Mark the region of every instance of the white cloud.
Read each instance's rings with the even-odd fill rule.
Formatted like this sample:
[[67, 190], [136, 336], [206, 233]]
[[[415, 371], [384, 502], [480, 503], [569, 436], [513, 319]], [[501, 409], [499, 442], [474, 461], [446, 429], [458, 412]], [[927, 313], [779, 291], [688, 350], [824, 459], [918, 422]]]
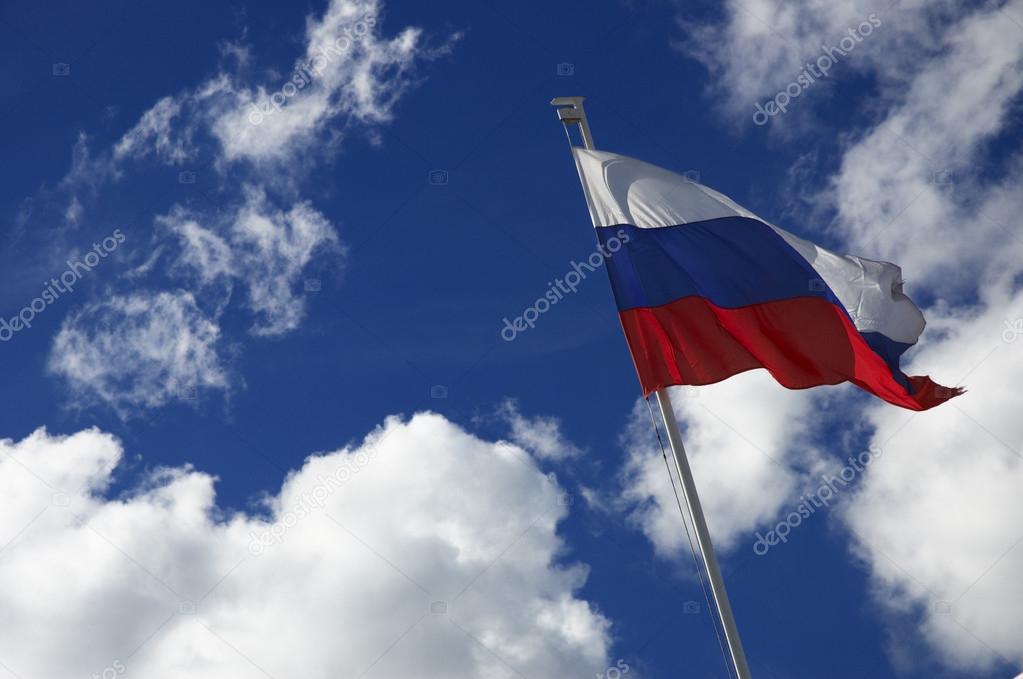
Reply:
[[77, 196], [72, 196], [71, 200], [65, 212], [65, 223], [72, 227], [77, 227], [81, 220], [83, 212], [83, 207]]
[[[108, 156], [101, 154], [97, 158], [90, 153], [87, 134], [80, 132], [72, 149], [70, 168], [54, 189], [42, 187], [37, 195], [28, 205], [30, 213], [19, 213], [19, 222], [23, 214], [26, 222], [34, 208], [64, 205], [61, 209], [65, 226], [71, 229], [76, 229], [82, 224], [85, 213], [86, 200], [94, 198], [105, 184], [120, 178], [120, 173], [116, 163], [111, 162]], [[40, 228], [51, 228], [48, 224]], [[18, 225], [24, 227], [23, 221]]]
[[204, 390], [225, 389], [229, 381], [217, 352], [219, 326], [201, 311], [192, 295], [183, 291], [115, 296], [105, 301], [90, 304], [67, 318], [54, 341], [48, 365], [50, 371], [66, 380], [72, 392], [80, 402], [101, 401], [124, 415], [140, 407], [158, 407], [170, 401], [197, 395]]
[[926, 366], [940, 383], [966, 385], [967, 394], [930, 412], [912, 414], [877, 403], [868, 408], [864, 418], [875, 429], [871, 441], [886, 452], [866, 470], [861, 488], [841, 513], [853, 536], [853, 549], [867, 567], [896, 650], [909, 646], [899, 634], [915, 627], [942, 662], [967, 672], [1023, 662], [1020, 609], [1007, 604], [1023, 596], [1017, 576], [1023, 564], [1018, 489], [1023, 480], [1019, 443], [1023, 433], [1012, 405], [1022, 363], [1016, 355], [1023, 339], [1007, 343], [1023, 313], [1023, 299], [1019, 287], [1023, 249], [1016, 224], [1023, 207], [1023, 161], [1017, 141], [1017, 107], [1023, 88], [1023, 1], [981, 4], [901, 2], [888, 9], [811, 0], [786, 2], [731, 2], [724, 25], [704, 29], [710, 56], [728, 107], [745, 115], [755, 98], [774, 93], [827, 36], [851, 22], [849, 12], [878, 11], [884, 22], [853, 63], [877, 78], [878, 93], [862, 101], [875, 123], [849, 137], [840, 167], [820, 198], [837, 212], [835, 227], [851, 251], [876, 254], [901, 264], [911, 293], [929, 291], [936, 301], [925, 311], [930, 325], [909, 365]]
[[[803, 445], [807, 427], [804, 419], [818, 397], [814, 392], [785, 390], [764, 370], [746, 372], [722, 382], [704, 387], [672, 390], [673, 403], [715, 546], [723, 552], [733, 548], [795, 499], [813, 471], [821, 470], [815, 454]], [[685, 537], [679, 512], [646, 405], [638, 402], [622, 440], [628, 455], [624, 469], [622, 498], [631, 518], [663, 557], [678, 558], [684, 555]]]
[[180, 102], [171, 97], [164, 97], [142, 115], [138, 123], [121, 138], [114, 148], [113, 154], [116, 161], [129, 157], [141, 158], [153, 152], [161, 160], [170, 164], [179, 164], [193, 157], [197, 151], [192, 142], [192, 129], [185, 127], [172, 130], [175, 118], [180, 118], [182, 107]]
[[[267, 527], [246, 513], [226, 515], [216, 506], [213, 477], [188, 467], [158, 470], [137, 491], [113, 500], [102, 496], [123, 453], [118, 441], [94, 429], [61, 439], [39, 431], [19, 443], [0, 442], [0, 489], [6, 500], [0, 523], [0, 612], [6, 632], [0, 640], [0, 662], [21, 677], [73, 678], [120, 667], [127, 676], [228, 679], [254, 676], [365, 677], [488, 677], [592, 675], [608, 666], [608, 621], [576, 593], [586, 578], [585, 565], [554, 563], [565, 546], [554, 530], [567, 511], [558, 501], [559, 487], [518, 447], [476, 439], [438, 415], [419, 414], [407, 422], [391, 419], [359, 446], [310, 457], [267, 502], [274, 520], [286, 517], [291, 507], [306, 506], [304, 515], [293, 514], [281, 541], [256, 554], [249, 541]], [[358, 470], [337, 483], [342, 468]]]
[[276, 335], [295, 329], [304, 314], [304, 299], [295, 295], [294, 289], [302, 272], [317, 250], [338, 245], [335, 232], [327, 220], [307, 203], [298, 203], [285, 212], [271, 209], [262, 193], [250, 192], [246, 202], [235, 218], [231, 230], [231, 238], [236, 260], [248, 291], [248, 304], [260, 318], [252, 330], [257, 334]]
[[[307, 17], [304, 53], [296, 60], [290, 73], [252, 86], [236, 75], [223, 70], [192, 90], [159, 100], [115, 146], [114, 159], [141, 158], [153, 153], [164, 162], [178, 164], [196, 155], [193, 139], [200, 129], [218, 143], [217, 163], [240, 161], [272, 165], [272, 175], [298, 173], [309, 156], [335, 147], [345, 129], [356, 124], [373, 125], [390, 121], [399, 98], [417, 81], [415, 70], [418, 63], [445, 53], [447, 49], [424, 46], [421, 29], [409, 26], [390, 38], [379, 34], [382, 4], [376, 0], [332, 0], [320, 18]], [[242, 53], [236, 44], [225, 52], [235, 57]]]
[[970, 391], [946, 407], [907, 419], [891, 409], [871, 408], [867, 416], [876, 429], [873, 441], [889, 451], [882, 463], [868, 471], [864, 487], [845, 514], [855, 539], [855, 548], [869, 567], [883, 607], [897, 617], [920, 614], [919, 631], [944, 662], [968, 670], [989, 667], [998, 660], [1023, 663], [1019, 611], [1001, 604], [1023, 596], [1017, 577], [1023, 556], [1012, 548], [1020, 538], [1018, 488], [1023, 478], [1018, 442], [1023, 435], [1012, 407], [1012, 385], [1019, 377], [1018, 343], [1006, 344], [1001, 335], [1023, 315], [1023, 302], [1014, 279], [1023, 273], [1021, 242], [1015, 229], [1023, 203], [1019, 147], [1011, 147], [1004, 172], [990, 172], [987, 146], [992, 138], [1016, 125], [1011, 108], [1023, 89], [1021, 28], [1005, 14], [1023, 11], [1023, 3], [1011, 2], [1000, 8], [989, 6], [948, 27], [941, 39], [947, 51], [919, 64], [905, 96], [879, 125], [848, 150], [834, 185], [842, 230], [853, 243], [876, 242], [925, 287], [946, 299], [927, 311], [932, 328], [912, 361], [939, 368], [949, 382], [961, 381]]
[[[857, 0], [853, 2], [834, 2], [830, 0], [727, 0], [723, 21], [708, 23], [680, 21], [685, 37], [676, 44], [678, 48], [707, 67], [710, 74], [710, 91], [726, 111], [740, 119], [752, 120], [755, 104], [773, 97], [797, 79], [808, 63], [814, 64], [828, 49], [841, 48], [840, 42], [873, 14], [880, 25], [858, 41], [845, 57], [835, 51], [837, 62], [824, 77], [815, 77], [804, 96], [810, 98], [820, 97], [836, 79], [869, 69], [881, 79], [879, 85], [887, 91], [901, 87], [919, 59], [942, 49], [933, 29], [951, 16], [965, 12], [966, 8], [950, 0]], [[805, 110], [807, 101], [794, 101], [790, 110]], [[775, 125], [791, 117], [787, 114], [774, 118]]]
[[[902, 101], [889, 112], [886, 119], [845, 152], [841, 169], [833, 183], [841, 231], [856, 248], [873, 250], [901, 265], [910, 279], [920, 281], [945, 296], [968, 294], [975, 288], [977, 271], [1016, 266], [1023, 251], [1014, 223], [1022, 204], [1016, 172], [999, 182], [981, 179], [978, 169], [984, 163], [985, 143], [1009, 122], [1010, 107], [1023, 89], [1023, 41], [1019, 40], [1023, 29], [1009, 21], [998, 9], [977, 13], [948, 29], [944, 35], [945, 53], [920, 65]], [[1015, 9], [1023, 9], [1023, 3], [1015, 2]]]
[[911, 416], [891, 408], [872, 407], [866, 414], [876, 430], [872, 441], [886, 452], [868, 471], [863, 484], [843, 515], [856, 540], [856, 550], [870, 568], [880, 599], [890, 610], [900, 613], [921, 612], [920, 632], [945, 661], [965, 669], [985, 668], [999, 658], [1023, 664], [1023, 607], [1009, 603], [1023, 599], [1023, 542], [1021, 487], [1023, 483], [1023, 425], [1018, 417], [1017, 386], [1023, 378], [1023, 335], [1009, 344], [1002, 339], [1006, 320], [1023, 319], [1023, 293], [992, 290], [986, 294], [984, 311], [935, 320], [950, 333], [947, 340], [923, 348], [913, 362], [941, 366], [966, 382], [969, 392], [944, 407]]
[[[848, 105], [868, 111], [877, 123], [863, 133], [850, 135], [842, 166], [822, 199], [839, 210], [837, 228], [851, 246], [867, 253], [883, 248], [882, 254], [901, 263], [911, 279], [944, 285], [949, 291], [964, 291], [970, 282], [964, 280], [984, 256], [1000, 256], [999, 247], [1011, 242], [1011, 210], [977, 210], [984, 194], [997, 189], [977, 171], [987, 143], [1002, 129], [1023, 87], [1023, 46], [1019, 39], [1023, 3], [1016, 1], [971, 5], [947, 1], [909, 0], [896, 3], [878, 0], [835, 3], [828, 0], [729, 0], [723, 22], [684, 26], [692, 38], [682, 43], [689, 55], [706, 63], [711, 70], [712, 91], [725, 107], [751, 124], [754, 104], [784, 89], [807, 63], [873, 12], [883, 23], [850, 54], [848, 65], [877, 79], [878, 94], [849, 99]], [[975, 235], [964, 240], [956, 258], [948, 258], [945, 243], [968, 225]], [[799, 102], [798, 107], [813, 108], [814, 102]], [[812, 134], [799, 139], [812, 144]]]
[[210, 285], [235, 275], [234, 255], [231, 248], [224, 238], [199, 223], [196, 217], [177, 207], [170, 214], [156, 218], [158, 224], [176, 237], [180, 246], [180, 251], [171, 267], [173, 272], [184, 275], [194, 276], [202, 286]]
[[334, 229], [324, 216], [307, 203], [296, 203], [286, 211], [275, 209], [262, 191], [250, 187], [245, 192], [244, 202], [234, 211], [207, 228], [199, 223], [200, 216], [191, 215], [180, 209], [158, 219], [162, 226], [177, 237], [181, 250], [172, 267], [177, 273], [195, 277], [201, 288], [213, 285], [224, 288], [228, 295], [235, 279], [247, 290], [246, 304], [257, 317], [252, 329], [256, 335], [275, 336], [294, 330], [305, 314], [305, 299], [296, 289], [303, 272], [317, 253], [332, 250], [341, 259], [344, 253]]
[[[237, 283], [245, 292], [244, 302], [255, 318], [250, 331], [258, 336], [279, 336], [297, 328], [305, 314], [305, 300], [295, 289], [308, 264], [322, 251], [344, 252], [328, 219], [306, 201], [294, 198], [311, 159], [335, 148], [342, 132], [359, 125], [364, 131], [391, 119], [398, 99], [416, 82], [415, 65], [447, 49], [425, 47], [419, 29], [409, 26], [390, 38], [380, 34], [381, 3], [376, 0], [331, 0], [321, 17], [307, 17], [305, 46], [293, 73], [275, 85], [250, 85], [237, 73], [249, 61], [247, 49], [236, 44], [222, 46], [222, 54], [236, 67], [231, 73], [226, 66], [197, 86], [157, 101], [111, 149], [91, 157], [83, 135], [75, 147], [71, 169], [59, 186], [68, 199], [63, 218], [72, 225], [82, 221], [84, 208], [78, 193], [94, 193], [122, 176], [125, 163], [149, 160], [171, 165], [203, 161], [217, 168], [225, 195], [242, 195], [242, 201], [222, 212], [186, 211], [178, 205], [156, 220], [158, 228], [152, 256], [125, 276], [126, 281], [152, 273], [161, 261], [170, 265], [167, 273], [185, 278], [196, 299], [173, 295], [158, 298], [191, 322], [182, 347], [173, 347], [162, 322], [139, 305], [145, 295], [121, 296], [89, 308], [90, 315], [130, 316], [131, 326], [123, 331], [108, 324], [91, 336], [80, 327], [88, 321], [80, 316], [70, 320], [54, 346], [51, 368], [69, 379], [79, 394], [91, 394], [118, 408], [160, 406], [195, 388], [224, 388], [227, 382], [215, 350], [219, 318]], [[142, 361], [108, 364], [118, 341], [131, 340]], [[287, 202], [281, 208], [266, 196], [270, 186]], [[175, 254], [163, 256], [168, 235], [177, 246]], [[198, 308], [212, 309], [203, 318]]]
[[561, 430], [561, 423], [557, 418], [549, 416], [524, 417], [519, 410], [517, 402], [510, 399], [501, 404], [498, 414], [509, 425], [511, 440], [529, 451], [539, 459], [552, 460], [563, 460], [579, 456], [584, 451], [563, 437]]
[[341, 115], [351, 122], [378, 123], [390, 120], [394, 105], [413, 82], [413, 69], [418, 61], [436, 53], [422, 46], [421, 30], [407, 27], [391, 39], [377, 36], [382, 4], [373, 0], [334, 0], [320, 20], [307, 20], [305, 55], [295, 62], [294, 72], [277, 85], [261, 86], [255, 89], [239, 88], [233, 92], [233, 99], [217, 116], [211, 127], [228, 160], [272, 161], [291, 156], [315, 144], [329, 121]]

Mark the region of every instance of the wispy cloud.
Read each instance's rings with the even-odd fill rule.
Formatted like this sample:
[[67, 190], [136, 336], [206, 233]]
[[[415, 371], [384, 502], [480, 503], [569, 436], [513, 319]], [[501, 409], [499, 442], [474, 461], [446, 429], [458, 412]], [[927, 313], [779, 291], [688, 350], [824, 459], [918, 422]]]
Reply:
[[[317, 257], [329, 257], [334, 270], [340, 268], [346, 252], [330, 219], [300, 197], [302, 183], [313, 163], [333, 157], [346, 133], [376, 134], [374, 127], [391, 120], [400, 97], [418, 81], [417, 64], [442, 54], [457, 36], [448, 37], [439, 47], [426, 45], [421, 30], [409, 26], [390, 38], [380, 34], [381, 3], [376, 0], [332, 0], [321, 16], [307, 18], [304, 47], [291, 76], [278, 84], [275, 77], [254, 83], [250, 53], [239, 44], [226, 49], [223, 67], [195, 87], [161, 98], [109, 149], [91, 152], [86, 136], [79, 140], [69, 173], [56, 188], [44, 193], [48, 202], [64, 201], [64, 222], [72, 226], [88, 220], [94, 197], [141, 168], [168, 166], [181, 169], [183, 181], [194, 183], [194, 165], [214, 168], [219, 209], [176, 206], [153, 216], [152, 254], [122, 279], [131, 290], [112, 289], [110, 301], [93, 303], [67, 323], [53, 348], [50, 368], [76, 386], [74, 393], [91, 395], [124, 413], [163, 405], [178, 398], [179, 386], [164, 387], [156, 377], [169, 374], [193, 387], [223, 389], [232, 379], [219, 354], [222, 314], [236, 289], [243, 289], [242, 304], [252, 314], [251, 335], [279, 336], [297, 329], [305, 315], [305, 301], [297, 288], [305, 270]], [[188, 322], [199, 350], [182, 359], [173, 334], [160, 332], [161, 322], [139, 304], [143, 299], [158, 300]], [[145, 360], [135, 363], [119, 359], [111, 343], [127, 340]], [[121, 332], [109, 324], [112, 318], [133, 318], [130, 328]], [[163, 291], [167, 277], [190, 293]], [[94, 385], [85, 384], [90, 375], [99, 381]], [[188, 365], [197, 360], [208, 370]]]
[[180, 209], [159, 219], [161, 226], [177, 236], [180, 252], [172, 264], [172, 270], [201, 289], [214, 284], [225, 297], [235, 281], [246, 290], [246, 305], [255, 316], [252, 332], [258, 335], [280, 335], [295, 329], [304, 315], [305, 300], [297, 291], [302, 272], [318, 253], [330, 251], [339, 259], [344, 254], [334, 229], [324, 216], [307, 203], [296, 203], [286, 211], [275, 209], [261, 190], [249, 186], [240, 205], [207, 227], [197, 221], [210, 215], [192, 215]]
[[548, 416], [527, 417], [521, 414], [517, 401], [509, 399], [504, 402], [498, 410], [498, 414], [510, 428], [510, 437], [513, 442], [519, 445], [540, 459], [549, 460], [564, 460], [582, 455], [584, 451], [564, 437], [561, 430], [561, 422], [556, 418]]
[[122, 416], [133, 414], [140, 408], [155, 408], [177, 400], [196, 399], [206, 390], [222, 390], [228, 388], [228, 373], [219, 354], [220, 328], [199, 308], [192, 294], [182, 291], [155, 293], [136, 293], [91, 303], [66, 318], [53, 343], [48, 369], [65, 380], [81, 406], [98, 402], [110, 406]]

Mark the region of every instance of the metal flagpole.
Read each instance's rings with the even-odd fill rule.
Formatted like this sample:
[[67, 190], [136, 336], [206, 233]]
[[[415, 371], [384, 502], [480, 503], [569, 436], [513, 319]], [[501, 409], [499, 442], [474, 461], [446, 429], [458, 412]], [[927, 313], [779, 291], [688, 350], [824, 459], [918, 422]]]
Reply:
[[660, 389], [655, 393], [683, 490], [683, 494], [690, 514], [712, 590], [713, 597], [718, 610], [728, 647], [739, 679], [750, 679], [750, 673], [735, 620], [731, 608], [724, 582], [717, 561], [704, 515], [667, 389]]
[[[659, 389], [655, 394], [682, 487], [683, 493], [700, 549], [733, 664], [739, 679], [751, 679], [750, 673], [723, 579], [717, 561], [711, 539], [671, 402], [670, 396], [667, 389]], [[584, 97], [559, 97], [552, 100], [551, 104], [556, 106], [559, 119], [566, 125], [579, 124], [584, 147], [593, 151], [595, 147], [583, 106]]]

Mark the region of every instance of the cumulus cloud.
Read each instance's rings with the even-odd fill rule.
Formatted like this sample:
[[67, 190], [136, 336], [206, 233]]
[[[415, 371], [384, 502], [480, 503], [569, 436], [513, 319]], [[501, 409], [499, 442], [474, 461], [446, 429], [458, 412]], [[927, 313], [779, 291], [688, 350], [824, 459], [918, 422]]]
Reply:
[[1019, 666], [1023, 660], [1023, 608], [1010, 603], [1023, 599], [1023, 543], [1019, 517], [1023, 515], [1023, 451], [1023, 427], [1018, 416], [1016, 387], [1023, 378], [1023, 334], [1006, 330], [1023, 316], [1023, 293], [996, 288], [985, 293], [985, 308], [935, 320], [949, 332], [946, 340], [923, 348], [917, 358], [922, 363], [941, 365], [970, 385], [970, 390], [951, 407], [907, 417], [889, 408], [873, 408], [866, 414], [875, 428], [873, 443], [885, 449], [885, 457], [873, 464], [844, 516], [856, 540], [856, 550], [872, 572], [879, 599], [896, 612], [921, 616], [920, 632], [947, 663], [965, 669], [989, 668], [999, 660]]
[[854, 3], [758, 1], [729, 3], [724, 22], [699, 29], [726, 108], [745, 113], [752, 97], [773, 94], [827, 38], [865, 12], [876, 10], [884, 22], [851, 63], [877, 80], [877, 95], [863, 98], [872, 123], [846, 136], [839, 167], [820, 192], [819, 201], [835, 211], [834, 232], [853, 252], [876, 253], [903, 266], [910, 290], [929, 294], [928, 329], [909, 361], [937, 367], [943, 383], [962, 383], [970, 389], [960, 400], [929, 412], [911, 415], [874, 403], [864, 412], [872, 444], [886, 453], [866, 471], [862, 485], [841, 514], [853, 537], [853, 550], [866, 566], [892, 636], [893, 659], [903, 654], [905, 630], [915, 628], [943, 664], [973, 672], [1023, 662], [1019, 608], [1005, 605], [1023, 595], [1017, 577], [1021, 565], [1018, 488], [1022, 480], [1019, 441], [1023, 435], [1011, 405], [1021, 363], [1016, 355], [1023, 316], [1019, 286], [1023, 248], [1016, 223], [1023, 208], [1023, 157], [1015, 137], [1023, 79], [1023, 43], [1020, 31], [1023, 2], [975, 3], [903, 2], [880, 8], [868, 0]]
[[[883, 0], [860, 0], [838, 3], [826, 0], [729, 0], [724, 5], [724, 16], [717, 21], [692, 21], [682, 17], [679, 22], [685, 37], [676, 44], [681, 51], [702, 63], [710, 73], [710, 92], [722, 109], [738, 118], [752, 119], [755, 104], [772, 97], [795, 81], [808, 64], [812, 64], [810, 89], [826, 89], [836, 78], [869, 71], [880, 79], [879, 85], [887, 91], [901, 87], [919, 59], [939, 52], [943, 48], [932, 27], [967, 11], [963, 4], [945, 0], [905, 0], [898, 2]], [[822, 77], [818, 60], [826, 55], [835, 62]], [[842, 49], [842, 38], [853, 39], [852, 49]], [[875, 28], [858, 30], [864, 22], [869, 23], [873, 14]], [[787, 115], [775, 120], [787, 120]]]
[[[807, 428], [803, 420], [818, 398], [815, 392], [785, 390], [765, 371], [756, 369], [719, 383], [698, 388], [672, 389], [673, 402], [714, 543], [721, 551], [731, 550], [790, 504], [809, 480], [809, 474], [822, 468], [813, 450], [804, 445]], [[635, 525], [649, 538], [659, 555], [674, 559], [684, 556], [686, 547], [679, 511], [645, 402], [637, 404], [621, 441], [628, 454], [623, 473], [623, 505]]]
[[[838, 229], [855, 247], [880, 250], [882, 255], [900, 263], [909, 275], [950, 298], [972, 295], [978, 272], [1016, 267], [1023, 250], [1014, 222], [1023, 204], [1017, 170], [993, 181], [975, 170], [984, 163], [987, 142], [1011, 121], [1012, 106], [1023, 90], [1023, 47], [1019, 26], [1007, 21], [999, 9], [976, 12], [944, 32], [945, 53], [919, 66], [903, 100], [893, 107], [881, 123], [845, 152], [840, 170], [833, 182], [834, 202], [839, 212]], [[1015, 2], [1015, 8], [1023, 11], [1023, 3]], [[954, 253], [950, 252], [949, 243], [956, 243]]]
[[510, 437], [513, 442], [529, 451], [540, 459], [553, 460], [563, 460], [579, 456], [584, 452], [564, 437], [561, 431], [561, 423], [557, 418], [549, 416], [538, 416], [529, 418], [522, 415], [516, 401], [509, 399], [504, 402], [499, 409], [498, 414], [506, 422], [510, 429]]
[[198, 307], [193, 296], [188, 292], [176, 291], [115, 296], [107, 300], [90, 304], [66, 319], [54, 341], [48, 365], [49, 371], [63, 378], [81, 404], [99, 400], [125, 416], [140, 407], [157, 407], [173, 400], [198, 396], [201, 391], [227, 388], [227, 373], [218, 354], [219, 327]]
[[[1004, 341], [1015, 336], [1016, 319], [1023, 318], [1023, 302], [1015, 280], [1023, 271], [1015, 225], [1023, 203], [1019, 159], [1011, 159], [1004, 174], [985, 178], [969, 175], [970, 164], [984, 162], [987, 141], [1012, 124], [1011, 106], [1023, 86], [1018, 70], [1023, 51], [1018, 30], [996, 10], [977, 13], [949, 32], [950, 52], [922, 68], [903, 105], [893, 110], [885, 122], [848, 151], [835, 185], [845, 231], [852, 241], [874, 239], [887, 245], [896, 257], [917, 263], [921, 278], [948, 300], [928, 310], [936, 331], [915, 358], [943, 366], [948, 375], [970, 387], [966, 397], [950, 409], [913, 417], [908, 423], [883, 409], [872, 409], [867, 416], [876, 429], [873, 441], [894, 453], [869, 473], [846, 516], [858, 553], [870, 569], [880, 602], [897, 617], [918, 616], [920, 633], [945, 663], [968, 671], [1023, 661], [1019, 611], [1002, 603], [1023, 596], [1016, 574], [1021, 567], [1018, 488], [1023, 478], [1018, 442], [1023, 433], [1011, 408], [1011, 385], [1019, 375], [1018, 343]], [[881, 233], [878, 212], [905, 204], [898, 226]], [[890, 189], [888, 205], [871, 207], [862, 201], [871, 189], [879, 194]], [[947, 167], [948, 180], [935, 187], [933, 167]], [[896, 139], [893, 146], [880, 143], [884, 136]]]
[[275, 676], [461, 677], [567, 676], [596, 673], [607, 666], [609, 621], [576, 593], [586, 580], [586, 566], [556, 561], [564, 546], [555, 529], [566, 513], [556, 485], [518, 446], [479, 440], [436, 414], [419, 414], [407, 421], [390, 419], [358, 445], [309, 457], [266, 502], [265, 521], [246, 513], [227, 514], [216, 506], [215, 479], [188, 466], [155, 471], [132, 492], [115, 499], [104, 496], [124, 452], [116, 439], [95, 429], [60, 438], [40, 430], [20, 442], [0, 441], [0, 490], [6, 499], [0, 532], [0, 613], [7, 631], [0, 640], [0, 663], [18, 676], [69, 678], [96, 674], [224, 679]]
[[1012, 2], [975, 11], [948, 28], [941, 37], [948, 50], [919, 66], [906, 95], [884, 120], [847, 151], [834, 187], [840, 213], [839, 226], [852, 243], [881, 242], [887, 255], [909, 266], [941, 300], [928, 311], [934, 329], [914, 359], [930, 361], [970, 389], [964, 401], [906, 422], [884, 409], [870, 409], [868, 419], [876, 428], [873, 441], [895, 453], [867, 475], [865, 487], [849, 507], [847, 521], [886, 608], [899, 616], [919, 615], [921, 635], [946, 663], [965, 669], [986, 668], [997, 662], [1023, 663], [1018, 611], [1000, 604], [1023, 595], [1011, 573], [1020, 571], [1018, 508], [1013, 490], [1022, 481], [1018, 442], [1023, 434], [1011, 409], [1011, 385], [1019, 372], [1018, 343], [1005, 343], [1023, 314], [1018, 286], [1023, 250], [1016, 226], [1023, 203], [1020, 147], [1005, 147], [1009, 160], [999, 172], [971, 172], [971, 168], [991, 167], [989, 143], [1015, 125], [1012, 110], [1023, 88], [1021, 28], [1006, 18], [1005, 12], [1020, 13], [1023, 3]]

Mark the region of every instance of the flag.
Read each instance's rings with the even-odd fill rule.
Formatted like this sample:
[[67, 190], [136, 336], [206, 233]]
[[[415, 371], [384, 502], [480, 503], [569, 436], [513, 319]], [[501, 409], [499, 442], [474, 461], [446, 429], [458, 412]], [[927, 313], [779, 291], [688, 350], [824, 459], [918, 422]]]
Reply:
[[893, 264], [834, 253], [766, 222], [723, 195], [688, 178], [630, 157], [575, 147], [573, 153], [610, 278], [621, 321], [645, 395], [671, 385], [707, 385], [751, 369], [766, 368], [781, 385], [794, 389], [851, 382], [890, 403], [914, 410], [925, 410], [963, 392], [958, 388], [941, 387], [927, 377], [904, 375], [899, 366], [900, 356], [917, 341], [925, 325], [922, 313], [904, 293], [901, 269]]

